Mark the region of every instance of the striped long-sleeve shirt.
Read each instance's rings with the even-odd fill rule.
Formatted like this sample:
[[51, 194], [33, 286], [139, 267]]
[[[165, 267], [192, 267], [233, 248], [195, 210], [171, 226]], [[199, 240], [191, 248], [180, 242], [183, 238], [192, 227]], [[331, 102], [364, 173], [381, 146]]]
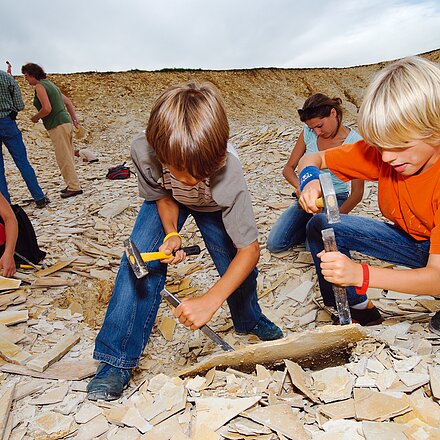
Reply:
[[10, 113], [14, 111], [16, 112], [20, 111], [24, 109], [24, 104], [19, 86], [13, 77], [0, 69], [0, 118], [8, 117]]

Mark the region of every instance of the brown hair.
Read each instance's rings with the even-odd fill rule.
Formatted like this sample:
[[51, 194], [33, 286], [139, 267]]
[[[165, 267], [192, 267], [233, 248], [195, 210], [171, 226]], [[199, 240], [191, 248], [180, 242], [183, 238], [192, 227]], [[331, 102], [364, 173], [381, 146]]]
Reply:
[[332, 109], [334, 108], [337, 114], [337, 118], [338, 122], [337, 131], [341, 127], [343, 111], [341, 105], [343, 101], [339, 98], [331, 98], [321, 93], [317, 93], [309, 97], [305, 102], [302, 109], [298, 109], [298, 113], [300, 117], [301, 122], [306, 122], [306, 121], [316, 117], [321, 118], [328, 117], [330, 114]]
[[181, 171], [186, 171], [193, 177], [201, 180], [210, 176], [225, 164], [227, 151], [227, 143], [229, 136], [229, 126], [223, 101], [217, 88], [210, 83], [198, 84], [190, 82], [185, 84], [170, 87], [157, 99], [151, 111], [146, 132], [147, 140], [155, 151], [159, 160], [163, 164], [171, 165]]
[[42, 67], [34, 63], [28, 63], [24, 65], [23, 65], [21, 69], [22, 74], [27, 74], [33, 77], [39, 81], [39, 80], [46, 79], [47, 75]]

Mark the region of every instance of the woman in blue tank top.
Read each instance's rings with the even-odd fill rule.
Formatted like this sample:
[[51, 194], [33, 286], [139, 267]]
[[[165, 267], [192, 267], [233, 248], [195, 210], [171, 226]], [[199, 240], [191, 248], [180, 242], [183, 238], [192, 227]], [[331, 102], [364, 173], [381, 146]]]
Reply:
[[[295, 170], [301, 157], [305, 154], [321, 151], [344, 144], [356, 143], [362, 137], [354, 130], [342, 124], [341, 98], [330, 98], [320, 92], [306, 99], [302, 109], [298, 110], [300, 119], [305, 125], [299, 137], [283, 170], [283, 176], [295, 188], [295, 198], [300, 196], [299, 180]], [[296, 200], [280, 217], [270, 232], [267, 243], [267, 248], [274, 253], [283, 251], [305, 242], [306, 238], [306, 226], [311, 216], [300, 207]], [[364, 185], [362, 180], [352, 180], [351, 185], [351, 192], [349, 183], [342, 181], [331, 173], [341, 213], [347, 214], [362, 200]]]

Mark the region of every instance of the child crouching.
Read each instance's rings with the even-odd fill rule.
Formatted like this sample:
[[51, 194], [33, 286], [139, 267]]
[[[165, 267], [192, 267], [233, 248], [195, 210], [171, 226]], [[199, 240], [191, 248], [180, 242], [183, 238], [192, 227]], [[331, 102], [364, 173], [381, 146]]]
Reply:
[[[379, 324], [383, 318], [367, 297], [366, 292], [369, 286], [414, 294], [440, 296], [440, 66], [421, 57], [410, 57], [396, 62], [383, 69], [370, 84], [361, 107], [358, 120], [359, 131], [364, 140], [304, 157], [299, 164], [302, 192], [299, 204], [309, 213], [317, 214], [316, 199], [322, 194], [318, 180], [319, 170], [327, 168], [343, 180], [360, 179], [378, 181], [378, 201], [381, 212], [391, 222], [386, 222], [350, 215], [342, 215], [340, 223], [329, 225], [323, 213], [314, 215], [307, 225], [307, 235], [317, 271], [322, 296], [326, 305], [335, 305], [331, 283], [347, 287], [347, 294], [353, 320], [363, 325]], [[349, 258], [351, 249], [395, 264], [407, 266], [413, 270], [396, 270], [356, 263]], [[330, 226], [334, 229], [339, 252], [324, 252], [321, 231]], [[440, 335], [440, 315], [438, 311], [431, 320], [430, 329]]]

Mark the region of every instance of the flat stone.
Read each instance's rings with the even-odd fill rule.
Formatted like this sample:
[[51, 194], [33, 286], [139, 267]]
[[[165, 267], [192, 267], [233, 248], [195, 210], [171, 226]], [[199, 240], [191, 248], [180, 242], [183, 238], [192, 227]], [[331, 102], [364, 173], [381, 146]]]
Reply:
[[359, 420], [382, 421], [408, 412], [411, 408], [408, 400], [405, 395], [399, 398], [384, 393], [362, 388], [354, 388], [354, 394], [356, 417]]
[[354, 383], [354, 377], [349, 373], [345, 367], [332, 367], [317, 371], [312, 373], [313, 385], [320, 398], [323, 402], [327, 403], [339, 400], [344, 400], [350, 398], [351, 396]]

